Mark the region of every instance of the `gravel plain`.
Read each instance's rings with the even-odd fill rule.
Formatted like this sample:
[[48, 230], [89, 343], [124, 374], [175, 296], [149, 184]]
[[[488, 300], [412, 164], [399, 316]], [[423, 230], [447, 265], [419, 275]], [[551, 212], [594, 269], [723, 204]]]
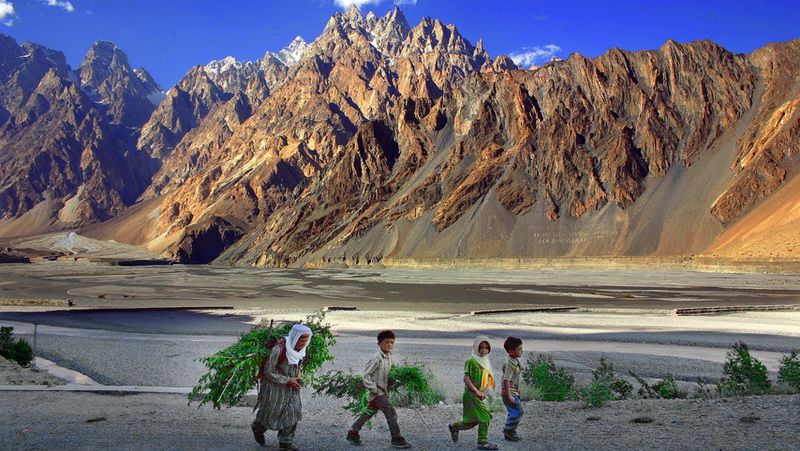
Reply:
[[[676, 450], [714, 449], [735, 450], [795, 450], [800, 448], [800, 395], [790, 396], [768, 396], [728, 399], [659, 401], [633, 400], [612, 402], [599, 409], [587, 409], [574, 402], [558, 403], [524, 402], [526, 414], [518, 431], [524, 440], [514, 445], [501, 439], [505, 412], [497, 413], [491, 424], [490, 438], [506, 450], [576, 450], [653, 449]], [[0, 434], [7, 450], [96, 449], [135, 450], [146, 449], [262, 450], [253, 440], [249, 428], [252, 417], [251, 408], [243, 407], [217, 410], [188, 406], [184, 396], [144, 394], [116, 396], [87, 393], [34, 393], [14, 392], [2, 394], [4, 405], [15, 405], [17, 409], [0, 409]], [[419, 450], [474, 450], [476, 431], [463, 432], [457, 446], [450, 442], [446, 425], [460, 417], [460, 405], [445, 405], [415, 410], [398, 409], [400, 425], [406, 438]], [[304, 414], [295, 443], [305, 450], [354, 450], [343, 438], [353, 418], [341, 411], [332, 410], [329, 402], [310, 401], [304, 404]], [[372, 429], [365, 429], [362, 434], [366, 450], [391, 450], [384, 420], [379, 415]], [[267, 449], [278, 449], [274, 433], [268, 435]], [[650, 423], [633, 423], [636, 418]]]

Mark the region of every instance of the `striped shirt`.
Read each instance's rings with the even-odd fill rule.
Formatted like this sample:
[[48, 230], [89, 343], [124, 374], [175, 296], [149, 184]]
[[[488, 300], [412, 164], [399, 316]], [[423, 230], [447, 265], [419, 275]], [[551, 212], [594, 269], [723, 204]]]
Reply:
[[520, 396], [520, 362], [518, 359], [508, 356], [502, 367], [503, 371], [503, 381], [509, 380], [510, 382], [509, 392], [514, 396]]
[[370, 392], [376, 395], [384, 394], [388, 393], [388, 388], [389, 374], [391, 366], [391, 355], [380, 350], [366, 365], [363, 375], [363, 384]]

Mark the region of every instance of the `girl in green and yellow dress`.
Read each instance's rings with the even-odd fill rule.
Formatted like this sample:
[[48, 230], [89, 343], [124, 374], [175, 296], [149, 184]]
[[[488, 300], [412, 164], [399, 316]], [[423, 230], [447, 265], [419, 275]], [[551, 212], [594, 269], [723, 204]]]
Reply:
[[495, 387], [494, 376], [488, 356], [491, 351], [491, 348], [488, 337], [480, 336], [475, 339], [473, 346], [473, 355], [465, 362], [464, 377], [465, 388], [463, 396], [463, 417], [462, 421], [450, 424], [449, 429], [453, 442], [457, 442], [459, 431], [470, 429], [478, 425], [478, 439], [477, 450], [495, 450], [499, 448], [494, 444], [488, 442], [488, 430], [492, 416], [484, 402], [487, 396], [487, 392]]

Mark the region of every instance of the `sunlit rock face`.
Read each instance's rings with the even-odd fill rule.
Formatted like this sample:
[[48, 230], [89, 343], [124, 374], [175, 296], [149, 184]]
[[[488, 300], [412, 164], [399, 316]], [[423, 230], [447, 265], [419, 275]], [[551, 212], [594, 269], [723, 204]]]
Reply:
[[[703, 252], [736, 223], [785, 188], [797, 172], [800, 41], [769, 45], [749, 55], [736, 55], [708, 41], [685, 43], [668, 41], [658, 50], [633, 52], [613, 49], [592, 60], [578, 54], [522, 71], [505, 55], [489, 56], [480, 41], [474, 46], [453, 26], [428, 17], [412, 28], [397, 7], [381, 18], [351, 8], [332, 17], [315, 41], [296, 39], [285, 49], [249, 63], [226, 57], [191, 69], [144, 121], [131, 153], [139, 158], [129, 192], [119, 187], [120, 202], [106, 216], [119, 216], [114, 224], [137, 222], [136, 237], [105, 231], [105, 235], [149, 247], [184, 262], [217, 262], [273, 266], [376, 263], [388, 258], [521, 258], [614, 255], [691, 255]], [[2, 208], [7, 217], [16, 218], [26, 210]], [[86, 83], [103, 76], [99, 70], [85, 73]], [[134, 196], [144, 205], [122, 212]], [[121, 120], [108, 110], [99, 114]]]

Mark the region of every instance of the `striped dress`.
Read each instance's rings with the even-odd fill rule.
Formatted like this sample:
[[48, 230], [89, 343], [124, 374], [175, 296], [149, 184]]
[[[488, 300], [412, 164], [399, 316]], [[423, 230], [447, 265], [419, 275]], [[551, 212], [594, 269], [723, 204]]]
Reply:
[[299, 390], [294, 390], [286, 385], [289, 380], [299, 374], [300, 366], [289, 364], [287, 358], [280, 358], [281, 347], [279, 343], [272, 348], [265, 369], [265, 375], [260, 381], [260, 388], [258, 396], [258, 412], [255, 420], [269, 430], [281, 430], [296, 424], [302, 419], [302, 412], [301, 399]]

